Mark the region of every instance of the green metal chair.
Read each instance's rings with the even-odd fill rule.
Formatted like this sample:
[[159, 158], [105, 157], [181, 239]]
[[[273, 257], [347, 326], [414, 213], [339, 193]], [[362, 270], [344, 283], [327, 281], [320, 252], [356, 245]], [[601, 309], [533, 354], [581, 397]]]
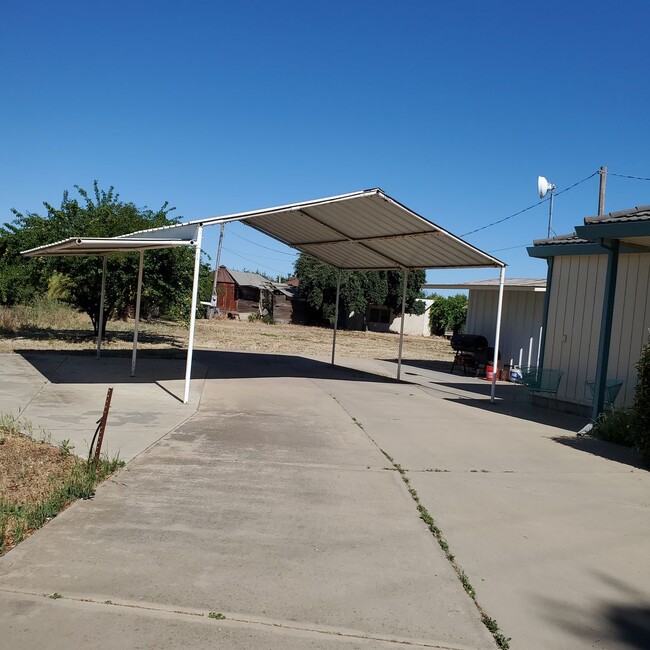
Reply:
[[535, 395], [543, 396], [552, 399], [556, 398], [560, 382], [564, 372], [556, 369], [531, 367], [522, 371], [522, 376], [521, 383], [525, 385], [528, 391], [530, 399]]
[[[625, 381], [618, 379], [607, 379], [606, 384], [604, 402], [604, 407], [612, 409], [617, 396]], [[596, 380], [589, 380], [585, 382], [590, 392], [592, 399], [595, 397], [596, 385]]]

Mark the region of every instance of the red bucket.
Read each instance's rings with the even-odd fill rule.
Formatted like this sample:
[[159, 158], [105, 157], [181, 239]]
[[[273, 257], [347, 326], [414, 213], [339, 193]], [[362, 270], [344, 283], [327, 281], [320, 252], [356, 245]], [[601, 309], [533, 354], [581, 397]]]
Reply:
[[486, 380], [491, 382], [493, 379], [494, 369], [492, 365], [486, 365], [485, 370]]

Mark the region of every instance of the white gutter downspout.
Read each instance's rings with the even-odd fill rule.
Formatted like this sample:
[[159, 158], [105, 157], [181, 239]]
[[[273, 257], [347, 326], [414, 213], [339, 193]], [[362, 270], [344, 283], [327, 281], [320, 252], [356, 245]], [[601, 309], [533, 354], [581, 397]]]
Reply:
[[201, 248], [203, 225], [199, 224], [195, 247], [195, 258], [192, 293], [190, 323], [187, 355], [186, 362], [186, 367], [183, 403], [187, 404], [189, 400], [191, 375], [195, 327], [200, 265]]
[[142, 286], [144, 250], [140, 250], [140, 254], [138, 274], [136, 303], [135, 314], [134, 333], [132, 357], [131, 370], [131, 377], [135, 376], [136, 367], [137, 349], [139, 325], [140, 311]]
[[102, 331], [103, 331], [104, 315], [105, 289], [105, 281], [107, 269], [107, 256], [103, 255], [102, 275], [100, 301], [98, 323], [98, 333], [96, 353], [96, 358], [99, 359], [101, 355]]
[[406, 295], [408, 274], [408, 269], [403, 269], [403, 286], [402, 307], [402, 311], [400, 327], [400, 334], [398, 356], [397, 374], [396, 378], [399, 382], [401, 374], [402, 355], [403, 345], [403, 338], [405, 318]]
[[495, 394], [496, 382], [498, 371], [499, 345], [500, 341], [501, 325], [502, 310], [505, 276], [505, 266], [502, 266], [500, 270], [498, 303], [497, 312], [496, 330], [494, 350], [493, 371], [490, 400], [491, 404], [495, 402]]
[[335, 355], [336, 339], [338, 322], [339, 312], [339, 299], [340, 293], [341, 271], [342, 270], [338, 269], [337, 284], [336, 294], [335, 309], [335, 314], [333, 334], [332, 347], [331, 365], [334, 365], [335, 359]]

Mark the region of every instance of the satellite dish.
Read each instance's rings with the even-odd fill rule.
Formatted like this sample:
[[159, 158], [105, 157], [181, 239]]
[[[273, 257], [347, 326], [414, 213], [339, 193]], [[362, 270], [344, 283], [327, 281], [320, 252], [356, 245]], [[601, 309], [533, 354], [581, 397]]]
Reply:
[[538, 191], [540, 199], [544, 198], [549, 190], [553, 190], [557, 187], [548, 181], [544, 176], [538, 176], [538, 181], [537, 183], [538, 187]]

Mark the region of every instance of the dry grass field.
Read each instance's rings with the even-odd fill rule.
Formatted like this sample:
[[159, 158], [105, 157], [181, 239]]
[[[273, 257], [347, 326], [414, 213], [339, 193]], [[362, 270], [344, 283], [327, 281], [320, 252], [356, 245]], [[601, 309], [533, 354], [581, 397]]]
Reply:
[[[271, 352], [323, 357], [331, 354], [332, 329], [284, 324], [269, 325], [258, 321], [254, 322], [218, 319], [211, 321], [199, 319], [196, 325], [195, 347], [219, 350]], [[95, 342], [88, 317], [60, 304], [44, 304], [26, 307], [0, 308], [0, 353], [21, 350], [94, 350]], [[393, 333], [339, 331], [337, 335], [337, 355], [342, 357], [392, 359], [397, 357], [399, 337]], [[168, 350], [172, 348], [182, 350], [187, 346], [188, 329], [182, 323], [156, 320], [141, 322], [139, 344], [140, 350]], [[404, 336], [403, 359], [451, 361], [453, 357], [448, 341], [441, 337]], [[107, 337], [102, 347], [106, 352], [131, 349], [133, 321], [110, 321], [107, 328]]]

